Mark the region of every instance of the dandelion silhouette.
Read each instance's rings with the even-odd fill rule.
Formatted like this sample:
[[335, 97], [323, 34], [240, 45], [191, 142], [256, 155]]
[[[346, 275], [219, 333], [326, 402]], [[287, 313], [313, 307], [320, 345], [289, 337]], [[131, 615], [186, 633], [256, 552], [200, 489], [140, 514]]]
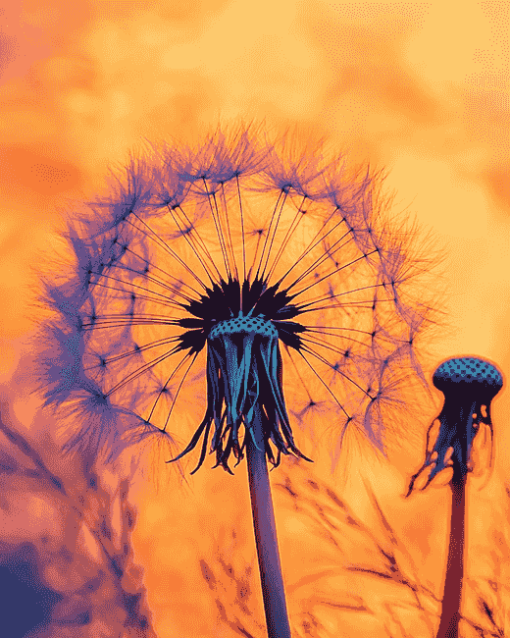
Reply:
[[47, 405], [64, 406], [74, 425], [64, 448], [114, 459], [126, 446], [153, 437], [175, 447], [175, 431], [201, 421], [188, 445], [172, 461], [178, 461], [202, 442], [196, 472], [205, 460], [213, 427], [209, 451], [216, 454], [216, 465], [231, 473], [231, 458], [238, 464], [247, 455], [254, 522], [269, 636], [289, 635], [266, 460], [276, 467], [284, 453], [310, 461], [295, 445], [286, 402], [290, 402], [297, 421], [305, 428], [318, 412], [328, 411], [339, 447], [348, 429], [368, 437], [381, 450], [384, 407], [398, 401], [398, 385], [421, 372], [414, 353], [414, 340], [425, 319], [427, 308], [406, 298], [406, 285], [419, 269], [409, 256], [404, 233], [390, 230], [377, 203], [379, 179], [368, 171], [348, 173], [342, 158], [327, 162], [320, 146], [299, 151], [291, 144], [261, 143], [259, 132], [250, 127], [229, 133], [217, 132], [195, 147], [152, 146], [147, 154], [131, 160], [124, 174], [112, 174], [107, 196], [89, 204], [86, 212], [71, 223], [67, 236], [76, 258], [75, 273], [61, 281], [46, 283], [46, 301], [58, 316], [45, 327], [40, 358]]
[[[472, 456], [473, 442], [480, 429], [481, 424], [485, 423], [489, 427], [491, 438], [491, 465], [492, 463], [492, 436], [491, 401], [503, 386], [503, 377], [497, 368], [485, 360], [473, 357], [463, 357], [448, 359], [438, 367], [433, 377], [433, 384], [445, 394], [445, 403], [438, 418], [439, 430], [435, 444], [428, 450], [424, 464], [411, 480], [407, 496], [411, 494], [417, 479], [424, 476], [424, 472], [428, 470], [428, 475], [421, 489], [425, 489], [440, 472], [451, 466], [453, 472], [450, 484], [452, 493], [452, 502], [449, 549], [441, 618], [437, 638], [456, 638], [459, 634], [460, 608], [463, 576], [465, 512], [465, 485], [468, 471], [473, 469]], [[429, 448], [429, 438], [434, 422], [428, 432], [427, 448]]]

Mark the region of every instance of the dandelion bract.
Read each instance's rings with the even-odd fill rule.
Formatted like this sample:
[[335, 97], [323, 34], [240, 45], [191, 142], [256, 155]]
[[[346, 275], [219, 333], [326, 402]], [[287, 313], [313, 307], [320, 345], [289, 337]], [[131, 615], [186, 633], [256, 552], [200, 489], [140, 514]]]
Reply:
[[230, 462], [242, 460], [255, 404], [260, 406], [267, 459], [277, 466], [281, 453], [303, 456], [291, 426], [315, 424], [318, 414], [333, 429], [339, 445], [348, 430], [364, 434], [381, 448], [384, 407], [399, 404], [399, 385], [420, 371], [414, 352], [414, 339], [426, 316], [426, 307], [407, 298], [406, 285], [418, 270], [408, 254], [408, 242], [399, 229], [393, 229], [379, 197], [380, 177], [367, 170], [348, 170], [342, 157], [329, 159], [321, 146], [302, 148], [284, 141], [271, 144], [253, 126], [214, 134], [195, 146], [157, 145], [130, 160], [126, 168], [112, 172], [105, 195], [87, 204], [87, 213], [73, 216], [66, 235], [75, 257], [72, 275], [46, 281], [45, 298], [56, 314], [43, 333], [43, 382], [47, 404], [65, 406], [75, 416], [67, 448], [114, 455], [126, 445], [152, 437], [166, 437], [170, 443], [190, 438], [181, 455], [197, 448], [199, 468], [209, 451], [216, 453], [216, 464], [231, 472]]

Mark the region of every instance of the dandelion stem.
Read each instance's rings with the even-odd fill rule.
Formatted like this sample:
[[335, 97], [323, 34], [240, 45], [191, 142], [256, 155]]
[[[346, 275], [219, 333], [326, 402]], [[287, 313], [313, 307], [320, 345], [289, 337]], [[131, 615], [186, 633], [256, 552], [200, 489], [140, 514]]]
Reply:
[[251, 503], [262, 590], [268, 634], [268, 638], [291, 638], [279, 553], [272, 499], [264, 446], [264, 440], [260, 405], [256, 404], [252, 426], [253, 439], [247, 432], [248, 439], [247, 446], [247, 458]]
[[454, 474], [450, 486], [452, 494], [451, 517], [448, 556], [441, 617], [437, 638], [458, 638], [463, 577], [464, 533], [465, 535], [466, 474], [454, 466]]

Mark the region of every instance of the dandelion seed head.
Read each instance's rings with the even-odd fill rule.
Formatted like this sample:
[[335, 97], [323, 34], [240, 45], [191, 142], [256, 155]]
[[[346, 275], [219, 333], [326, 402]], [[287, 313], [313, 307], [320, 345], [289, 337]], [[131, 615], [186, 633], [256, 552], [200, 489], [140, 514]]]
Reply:
[[472, 357], [464, 357], [450, 359], [439, 366], [434, 374], [433, 379], [434, 385], [445, 393], [451, 392], [456, 390], [465, 391], [463, 386], [466, 388], [472, 386], [474, 392], [480, 394], [481, 401], [490, 401], [499, 391], [503, 386], [503, 377], [497, 368], [485, 360]]
[[[290, 413], [306, 431], [319, 414], [341, 438], [346, 428], [357, 427], [382, 450], [388, 412], [398, 403], [394, 370], [405, 365], [416, 375], [420, 368], [414, 353], [414, 335], [424, 326], [424, 313], [404, 292], [413, 267], [406, 262], [406, 242], [389, 232], [386, 211], [377, 209], [379, 182], [370, 171], [348, 171], [344, 158], [329, 160], [322, 146], [299, 145], [285, 140], [270, 144], [255, 126], [228, 131], [219, 130], [199, 143], [178, 148], [169, 144], [155, 145], [141, 158], [131, 157], [125, 170], [111, 173], [108, 194], [89, 204], [90, 214], [72, 222], [66, 237], [77, 261], [67, 278], [46, 286], [46, 300], [58, 317], [50, 331], [61, 359], [52, 371], [46, 357], [47, 398], [75, 406], [77, 429], [70, 437], [67, 448], [113, 449], [153, 436], [174, 437], [175, 427], [182, 433], [194, 425], [196, 432], [178, 459], [200, 446], [199, 468], [209, 451], [216, 453], [216, 465], [230, 471], [230, 457], [240, 462], [257, 405], [261, 409], [267, 458], [276, 466], [282, 453], [303, 457], [293, 438]], [[128, 435], [114, 420], [127, 424]]]
[[[453, 467], [454, 475], [465, 477], [466, 473], [473, 470], [473, 462], [472, 455], [474, 440], [483, 422], [488, 427], [490, 434], [491, 450], [490, 467], [492, 463], [493, 437], [491, 415], [491, 401], [503, 386], [503, 376], [495, 366], [487, 361], [476, 357], [456, 357], [443, 362], [436, 370], [433, 376], [433, 384], [444, 393], [445, 399], [441, 412], [429, 429], [427, 437], [428, 446], [425, 462], [418, 472], [413, 476], [409, 488], [408, 495], [412, 492], [416, 479], [422, 478], [423, 472], [427, 470], [428, 475], [421, 489], [425, 489], [438, 474], [448, 467]], [[431, 446], [432, 436], [436, 439]]]

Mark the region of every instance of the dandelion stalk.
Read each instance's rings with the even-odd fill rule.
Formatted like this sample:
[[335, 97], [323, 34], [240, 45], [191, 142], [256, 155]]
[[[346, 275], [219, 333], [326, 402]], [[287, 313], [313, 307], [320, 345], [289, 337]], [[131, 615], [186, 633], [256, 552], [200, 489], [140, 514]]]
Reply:
[[[320, 147], [297, 149], [292, 145], [261, 143], [256, 130], [250, 127], [227, 134], [218, 131], [196, 147], [153, 146], [148, 154], [132, 160], [123, 176], [113, 176], [107, 196], [89, 204], [90, 209], [69, 224], [68, 238], [76, 260], [71, 276], [46, 281], [45, 301], [55, 312], [55, 319], [47, 323], [36, 345], [47, 406], [59, 407], [59, 417], [71, 425], [64, 448], [94, 458], [103, 454], [110, 461], [129, 445], [149, 440], [167, 445], [173, 463], [200, 447], [199, 460], [192, 474], [203, 465], [208, 452], [216, 455], [216, 464], [232, 475], [231, 458], [239, 465], [246, 453], [255, 533], [268, 631], [271, 638], [290, 636], [267, 465], [279, 466], [282, 453], [310, 461], [295, 445], [289, 413], [306, 430], [315, 428], [317, 414], [327, 422], [335, 439], [334, 458], [347, 433], [364, 436], [382, 450], [385, 410], [401, 401], [400, 387], [421, 372], [414, 353], [415, 336], [424, 324], [428, 308], [407, 298], [407, 283], [421, 270], [409, 255], [405, 231], [390, 232], [377, 202], [378, 178], [367, 171], [348, 174], [341, 160], [326, 161]], [[175, 431], [192, 418], [196, 428], [187, 446], [175, 457]]]
[[447, 563], [440, 623], [437, 635], [438, 638], [458, 638], [458, 630], [460, 619], [464, 564], [466, 494], [465, 490], [466, 476], [454, 468], [453, 476], [450, 484], [451, 492], [451, 510], [449, 540]]
[[490, 410], [491, 401], [503, 386], [502, 374], [490, 363], [482, 359], [470, 357], [449, 359], [439, 366], [433, 376], [433, 383], [446, 396], [443, 408], [438, 418], [440, 427], [437, 439], [432, 449], [428, 451], [425, 463], [412, 478], [407, 496], [411, 494], [416, 481], [426, 469], [431, 471], [422, 489], [426, 488], [437, 474], [448, 467], [452, 467], [453, 473], [450, 483], [451, 495], [451, 512], [448, 553], [441, 618], [437, 638], [458, 638], [461, 613], [461, 603], [464, 568], [465, 519], [466, 507], [466, 485], [467, 475], [472, 466], [472, 445], [483, 421], [490, 427], [492, 445], [492, 426]]
[[253, 437], [249, 439], [247, 447], [247, 460], [253, 520], [266, 620], [269, 638], [290, 638], [290, 631], [283, 580], [279, 554], [274, 513], [267, 465], [264, 451], [264, 441], [261, 408], [257, 405], [254, 412], [254, 420], [252, 425]]

